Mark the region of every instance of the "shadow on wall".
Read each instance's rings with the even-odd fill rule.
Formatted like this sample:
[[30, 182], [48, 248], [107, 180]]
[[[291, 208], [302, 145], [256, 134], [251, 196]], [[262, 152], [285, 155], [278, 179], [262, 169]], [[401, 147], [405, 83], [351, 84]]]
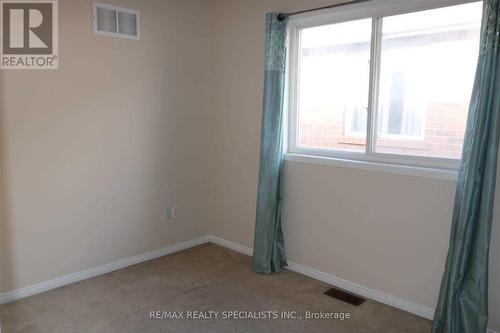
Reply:
[[6, 167], [7, 163], [7, 145], [6, 143], [7, 135], [5, 127], [5, 107], [3, 104], [5, 92], [3, 88], [4, 84], [4, 76], [0, 71], [0, 294], [4, 293], [13, 289], [14, 285], [13, 276], [13, 268], [11, 243], [10, 234], [9, 217], [7, 169]]

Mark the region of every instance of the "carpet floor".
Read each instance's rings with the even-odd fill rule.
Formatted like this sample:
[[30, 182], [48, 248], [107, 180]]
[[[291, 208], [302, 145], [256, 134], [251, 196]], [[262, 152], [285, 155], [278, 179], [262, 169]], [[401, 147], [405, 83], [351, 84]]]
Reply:
[[[358, 308], [322, 294], [330, 287], [326, 284], [287, 270], [281, 273], [267, 276], [252, 273], [250, 267], [251, 261], [249, 257], [212, 244], [206, 244], [60, 288], [0, 306], [1, 333], [53, 333], [94, 332], [98, 333], [151, 332], [237, 332], [276, 333], [281, 332], [378, 333], [409, 333], [430, 332], [430, 321], [373, 301], [367, 301]], [[314, 319], [307, 316], [318, 316], [323, 317]]]

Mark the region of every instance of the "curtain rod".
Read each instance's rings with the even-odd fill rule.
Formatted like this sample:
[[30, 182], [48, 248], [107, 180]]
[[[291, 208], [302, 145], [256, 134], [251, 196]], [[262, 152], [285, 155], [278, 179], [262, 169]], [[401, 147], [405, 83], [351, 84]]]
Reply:
[[351, 1], [320, 7], [305, 10], [288, 13], [280, 13], [278, 16], [278, 20], [282, 21], [287, 17], [310, 12], [338, 7], [359, 3], [370, 1], [371, 0], [351, 0]]

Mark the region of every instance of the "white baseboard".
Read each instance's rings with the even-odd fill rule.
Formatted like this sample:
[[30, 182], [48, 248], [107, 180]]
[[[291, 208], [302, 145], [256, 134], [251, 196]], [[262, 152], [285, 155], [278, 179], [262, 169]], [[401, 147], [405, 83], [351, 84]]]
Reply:
[[346, 280], [338, 277], [321, 272], [294, 262], [288, 262], [288, 269], [334, 286], [366, 298], [391, 306], [427, 319], [432, 320], [434, 316], [434, 310], [393, 296]]
[[[0, 305], [57, 288], [124, 268], [143, 262], [170, 254], [209, 242], [235, 251], [250, 256], [253, 254], [253, 249], [212, 235], [202, 236], [202, 237], [149, 252], [136, 256], [124, 259], [61, 277], [9, 292], [0, 295]], [[387, 294], [319, 271], [294, 262], [289, 261], [287, 269], [318, 280], [345, 290], [379, 302], [428, 319], [432, 319], [434, 314], [434, 310]], [[487, 333], [499, 333], [489, 329]]]
[[[400, 309], [428, 319], [432, 319], [434, 314], [434, 310], [381, 292], [360, 285], [314, 269], [305, 266], [294, 262], [288, 261], [288, 269], [334, 286], [353, 293]], [[253, 249], [241, 245], [215, 236], [208, 236], [209, 241], [213, 243], [247, 255], [252, 255]]]
[[26, 287], [2, 294], [0, 294], [0, 305], [57, 288], [111, 272], [137, 264], [143, 262], [170, 254], [208, 242], [208, 236], [204, 236], [199, 238], [176, 244], [152, 251], [136, 256], [120, 260], [61, 277], [39, 283]]
[[[331, 285], [350, 292], [378, 302], [391, 306], [416, 315], [431, 320], [433, 319], [435, 310], [389, 295], [343, 279], [318, 271], [294, 262], [289, 261], [287, 268], [292, 271], [299, 273]], [[488, 329], [487, 333], [499, 333], [493, 330]]]
[[253, 249], [236, 243], [231, 241], [220, 238], [216, 236], [210, 235], [208, 237], [207, 235], [208, 241], [208, 242], [227, 248], [246, 255], [251, 256], [253, 255]]
[[[435, 310], [389, 295], [343, 279], [318, 271], [294, 262], [289, 261], [287, 269], [299, 273], [342, 289], [364, 297], [405, 311], [430, 320], [433, 319]], [[487, 333], [499, 333], [493, 330], [488, 329]]]
[[[419, 316], [427, 319], [432, 320], [434, 315], [434, 309], [428, 308], [369, 288], [319, 271], [294, 262], [288, 261], [287, 269], [304, 275], [356, 294], [402, 310]], [[207, 236], [209, 242], [216, 244], [241, 253], [250, 256], [253, 254], [253, 249], [212, 235]], [[490, 329], [489, 329], [487, 333], [499, 333]]]

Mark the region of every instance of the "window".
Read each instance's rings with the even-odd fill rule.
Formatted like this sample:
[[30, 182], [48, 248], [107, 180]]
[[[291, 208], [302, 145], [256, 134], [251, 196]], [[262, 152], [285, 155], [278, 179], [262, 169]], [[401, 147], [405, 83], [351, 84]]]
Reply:
[[370, 19], [359, 20], [305, 29], [301, 31], [300, 61], [299, 72], [299, 97], [298, 101], [299, 145], [304, 147], [364, 151], [366, 144], [366, 132], [369, 82], [370, 76], [370, 44], [372, 23]]
[[97, 2], [94, 2], [93, 10], [94, 34], [131, 39], [140, 39], [139, 34], [139, 12], [136, 10], [115, 6]]
[[455, 169], [460, 159], [469, 105], [478, 57], [482, 7], [481, 2], [452, 5], [454, 1], [447, 1], [447, 8], [428, 0], [418, 1], [403, 1], [390, 5], [382, 0], [373, 0], [368, 4], [349, 5], [325, 14], [292, 18], [290, 22], [290, 69], [289, 153], [340, 158], [447, 169]]

